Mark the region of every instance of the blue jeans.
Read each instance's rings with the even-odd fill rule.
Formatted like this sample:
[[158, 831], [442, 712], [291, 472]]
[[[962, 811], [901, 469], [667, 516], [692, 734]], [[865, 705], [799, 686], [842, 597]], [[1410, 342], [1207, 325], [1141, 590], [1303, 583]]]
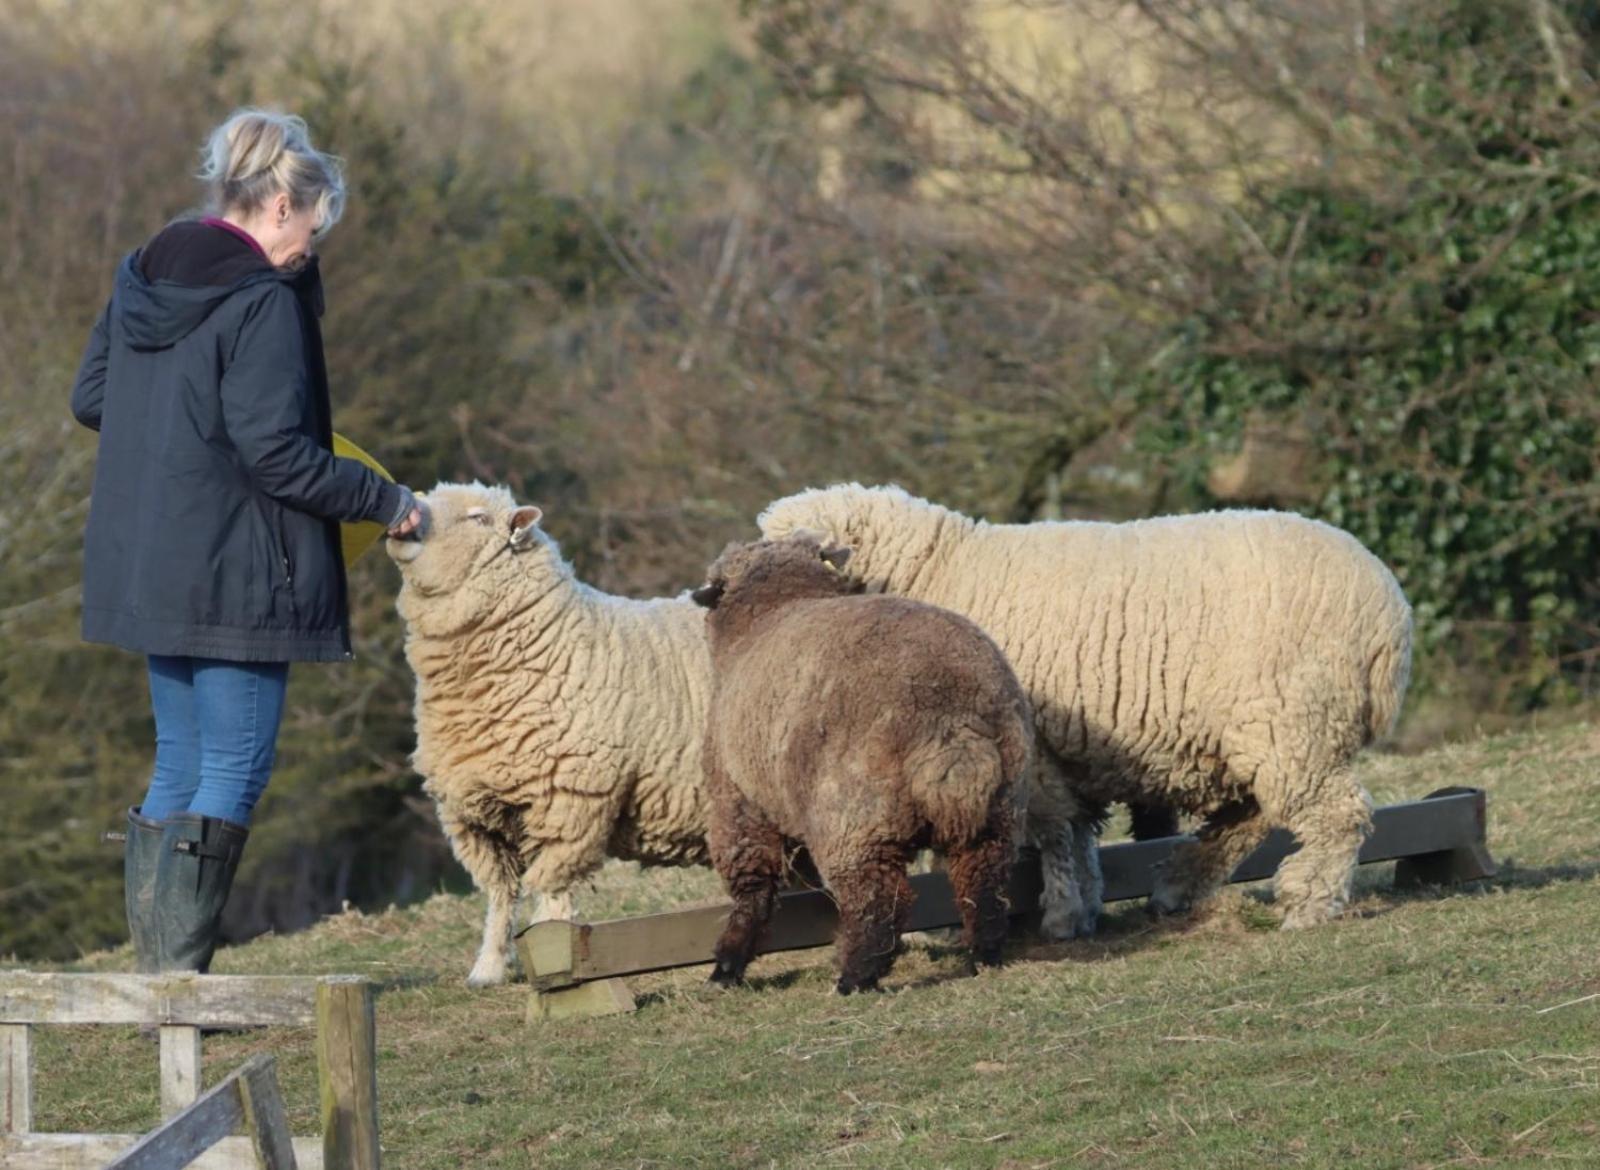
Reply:
[[270, 777], [284, 704], [288, 672], [288, 663], [244, 663], [202, 658], [150, 655], [148, 659], [150, 690], [157, 731], [156, 763], [140, 813], [157, 821], [186, 811], [247, 826]]

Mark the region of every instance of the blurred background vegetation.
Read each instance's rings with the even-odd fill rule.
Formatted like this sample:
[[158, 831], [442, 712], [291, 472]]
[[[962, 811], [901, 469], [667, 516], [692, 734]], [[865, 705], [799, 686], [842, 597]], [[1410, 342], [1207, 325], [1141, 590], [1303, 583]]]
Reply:
[[[587, 580], [633, 596], [677, 592], [776, 495], [833, 480], [888, 481], [993, 520], [1132, 516], [1233, 505], [1293, 508], [1349, 528], [1395, 568], [1417, 608], [1422, 648], [1401, 747], [1591, 699], [1600, 691], [1600, 83], [1600, 3], [1557, 0], [1148, 0], [1133, 3], [972, 0], [320, 0], [283, 11], [221, 0], [0, 0], [0, 777], [9, 809], [0, 843], [0, 955], [62, 959], [122, 938], [120, 850], [97, 842], [146, 783], [153, 733], [140, 659], [77, 642], [79, 551], [95, 438], [71, 423], [65, 401], [81, 348], [119, 257], [196, 203], [196, 145], [237, 104], [297, 110], [350, 166], [352, 210], [325, 246], [328, 346], [338, 422], [416, 487], [465, 476], [504, 482], [535, 503]], [[345, 903], [374, 907], [462, 884], [409, 766], [411, 686], [392, 605], [397, 576], [380, 554], [355, 572], [357, 662], [295, 671], [279, 761], [229, 914], [233, 936], [296, 928]]]

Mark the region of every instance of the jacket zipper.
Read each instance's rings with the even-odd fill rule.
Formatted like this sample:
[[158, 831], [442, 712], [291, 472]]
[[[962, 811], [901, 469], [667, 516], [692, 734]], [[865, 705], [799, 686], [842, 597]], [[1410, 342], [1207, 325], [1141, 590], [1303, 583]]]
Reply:
[[293, 586], [294, 582], [293, 562], [289, 555], [287, 542], [283, 528], [281, 510], [276, 517], [276, 534], [279, 554], [285, 575], [285, 582], [291, 614], [297, 624], [299, 619], [298, 610]]

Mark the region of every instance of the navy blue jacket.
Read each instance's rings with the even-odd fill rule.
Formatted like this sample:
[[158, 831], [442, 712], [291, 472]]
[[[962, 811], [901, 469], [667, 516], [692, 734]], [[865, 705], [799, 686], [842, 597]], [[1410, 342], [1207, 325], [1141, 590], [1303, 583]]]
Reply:
[[321, 286], [315, 260], [296, 272], [274, 268], [241, 238], [196, 220], [173, 224], [120, 265], [108, 306], [94, 327], [71, 395], [77, 421], [99, 432], [99, 448], [85, 538], [82, 629], [84, 638], [141, 652], [247, 661], [326, 661], [349, 658], [348, 603], [337, 521], [395, 521], [403, 493], [359, 462], [331, 455], [331, 412], [320, 330]]

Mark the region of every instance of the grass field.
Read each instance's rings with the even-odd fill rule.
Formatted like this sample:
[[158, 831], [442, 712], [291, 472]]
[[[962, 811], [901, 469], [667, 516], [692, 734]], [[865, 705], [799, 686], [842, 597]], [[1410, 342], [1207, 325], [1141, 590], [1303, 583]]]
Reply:
[[[1600, 722], [1478, 739], [1414, 756], [1370, 756], [1364, 774], [1380, 804], [1418, 796], [1450, 783], [1489, 789], [1491, 844], [1503, 874], [1481, 887], [1401, 898], [1389, 892], [1387, 865], [1363, 870], [1354, 911], [1328, 928], [1282, 935], [1261, 892], [1233, 889], [1202, 922], [1152, 926], [1135, 903], [1116, 908], [1098, 941], [1048, 947], [1017, 944], [1009, 966], [973, 979], [958, 978], [959, 957], [938, 945], [914, 944], [880, 996], [834, 997], [826, 950], [759, 959], [750, 988], [719, 993], [697, 968], [640, 979], [641, 1009], [633, 1016], [525, 1028], [522, 985], [475, 993], [462, 986], [480, 922], [481, 901], [443, 897], [378, 916], [343, 915], [299, 936], [265, 939], [220, 954], [218, 972], [366, 974], [379, 983], [380, 1091], [386, 1166], [427, 1167], [1390, 1167], [1600, 1165]], [[38, 1128], [132, 1132], [155, 1122], [155, 1047], [128, 1029], [48, 1029], [40, 1039]], [[309, 1033], [286, 1031], [208, 1038], [207, 1061], [213, 1081], [255, 1051], [276, 1052], [297, 1131], [315, 1128], [315, 1072]], [[643, 873], [621, 865], [604, 873], [588, 903], [591, 918], [646, 910], [715, 893], [705, 872]], [[86, 958], [83, 968], [127, 969], [127, 950]]]

